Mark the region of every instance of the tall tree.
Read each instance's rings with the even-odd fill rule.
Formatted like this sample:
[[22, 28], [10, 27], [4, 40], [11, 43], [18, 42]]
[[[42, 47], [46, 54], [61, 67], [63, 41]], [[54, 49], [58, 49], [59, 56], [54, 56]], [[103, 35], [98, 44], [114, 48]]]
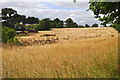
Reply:
[[3, 26], [7, 26], [11, 28], [14, 28], [14, 24], [15, 22], [13, 18], [14, 18], [14, 17], [17, 13], [17, 11], [12, 9], [13, 8], [4, 8], [1, 10], [2, 14], [1, 12], [2, 16], [2, 24]]
[[74, 28], [78, 27], [78, 24], [74, 22], [71, 18], [69, 18], [65, 21], [66, 23], [66, 27], [70, 28]]
[[65, 21], [66, 23], [66, 27], [72, 27], [73, 20], [70, 18], [69, 18]]
[[85, 27], [90, 27], [90, 25], [86, 24], [85, 23]]
[[58, 18], [54, 19], [52, 23], [53, 27], [53, 28], [58, 27], [57, 24], [61, 21], [59, 20], [61, 19]]
[[[97, 0], [94, 2], [92, 2], [92, 0], [89, 2], [90, 6], [89, 4], [89, 9], [87, 10], [92, 10], [94, 12], [95, 18], [99, 18], [99, 20], [103, 22], [100, 24], [106, 26], [106, 24], [111, 24], [111, 28], [112, 26], [113, 28], [112, 24], [113, 26], [114, 24], [114, 28], [120, 32], [120, 1], [118, 2], [114, 2], [115, 1], [113, 0], [113, 2], [102, 2], [104, 0]], [[75, 2], [76, 2], [76, 0], [72, 0]]]
[[91, 26], [94, 27], [98, 27], [98, 25], [99, 24], [95, 23]]
[[35, 24], [39, 22], [39, 19], [34, 17], [29, 17], [26, 19], [26, 23], [31, 24]]
[[13, 8], [3, 8], [2, 11], [2, 20], [3, 26], [6, 26], [11, 28], [15, 28], [15, 24], [18, 23], [22, 22], [24, 25], [26, 18], [26, 16], [24, 15], [17, 14], [17, 11], [12, 9]]
[[[115, 24], [117, 26], [115, 28], [120, 31], [120, 2], [104, 2], [100, 1], [102, 2], [90, 2], [89, 10], [92, 10], [94, 12], [95, 18], [100, 18], [98, 19], [103, 22], [100, 24], [106, 26], [106, 24], [111, 24], [111, 25]], [[101, 15], [102, 13], [102, 17]]]
[[49, 30], [51, 27], [51, 23], [49, 18], [44, 18], [46, 19], [42, 19], [39, 23], [38, 27], [35, 29], [40, 30]]
[[59, 22], [56, 26], [56, 28], [63, 28], [63, 24], [64, 24], [62, 20], [61, 22]]
[[54, 18], [54, 22], [59, 23], [60, 21], [59, 17], [58, 19], [57, 17], [55, 20]]

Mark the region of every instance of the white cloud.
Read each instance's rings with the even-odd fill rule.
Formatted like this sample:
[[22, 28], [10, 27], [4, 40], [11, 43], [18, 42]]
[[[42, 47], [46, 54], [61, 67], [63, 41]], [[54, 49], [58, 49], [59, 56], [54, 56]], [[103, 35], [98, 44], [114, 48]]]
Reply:
[[79, 21], [80, 23], [84, 23], [86, 21]]
[[[73, 0], [0, 0], [0, 2], [73, 2]], [[89, 2], [90, 0], [75, 0], [78, 2]], [[113, 2], [113, 0], [102, 0], [102, 2]], [[101, 0], [91, 0], [92, 3], [93, 2], [101, 2]], [[119, 2], [120, 0], [114, 0], [114, 2]]]
[[[1, 0], [1, 2], [73, 2], [73, 0]], [[89, 0], [77, 0], [77, 2], [89, 2]]]
[[70, 14], [71, 17], [74, 17], [76, 15], [74, 14]]
[[27, 16], [33, 16], [37, 17], [41, 19], [46, 18], [52, 18], [50, 19], [60, 18], [62, 20], [66, 20], [67, 18], [71, 18], [76, 22], [81, 25], [85, 25], [86, 23], [90, 25], [94, 24], [92, 23], [96, 23], [100, 24], [100, 22], [96, 19], [95, 19], [93, 14], [92, 11], [88, 11], [79, 9], [75, 9], [71, 10], [64, 9], [60, 10], [62, 9], [55, 10], [57, 9], [51, 9], [49, 5], [48, 7], [48, 5], [43, 3], [38, 3], [33, 2], [29, 3], [2, 3], [2, 7], [4, 8], [6, 7], [10, 7], [18, 11], [19, 14], [23, 14]]
[[[68, 8], [84, 8], [88, 9], [89, 5], [88, 7], [88, 2], [79, 2], [75, 3], [71, 2], [51, 2], [54, 4], [61, 7]], [[85, 0], [83, 0], [83, 1], [84, 1]]]

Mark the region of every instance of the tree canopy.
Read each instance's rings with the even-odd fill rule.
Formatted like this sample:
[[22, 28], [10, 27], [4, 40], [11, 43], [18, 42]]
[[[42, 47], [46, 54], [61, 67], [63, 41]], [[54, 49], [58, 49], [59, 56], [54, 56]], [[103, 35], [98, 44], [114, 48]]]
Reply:
[[66, 19], [65, 23], [66, 21], [66, 27], [69, 28], [73, 28], [78, 27], [77, 23], [73, 22], [74, 21], [70, 18]]
[[86, 24], [85, 23], [85, 27], [90, 27], [90, 25]]
[[34, 17], [28, 17], [27, 19], [26, 17], [25, 23], [30, 24], [35, 24], [39, 23], [39, 19]]
[[119, 31], [120, 31], [120, 2], [88, 2], [90, 3], [89, 10], [92, 10], [95, 16], [95, 18], [100, 18], [98, 19], [103, 22], [100, 24], [106, 27], [107, 24], [116, 25], [116, 27], [113, 27]]
[[95, 23], [90, 27], [98, 27], [98, 25], [99, 24]]
[[17, 11], [11, 8], [4, 8], [1, 10], [2, 14], [1, 12], [2, 16], [2, 25], [5, 26], [15, 29], [15, 24], [17, 23], [30, 24], [35, 24], [39, 22], [39, 19], [34, 17], [28, 17], [27, 19], [25, 15], [21, 15], [17, 13]]
[[[99, 18], [99, 19], [102, 23], [100, 24], [106, 27], [107, 24], [111, 24], [110, 28], [111, 27], [113, 27], [120, 32], [120, 1], [118, 2], [114, 2], [115, 1], [113, 0], [113, 2], [102, 2], [104, 0], [96, 0], [95, 2], [91, 2], [93, 1], [89, 2], [90, 6], [89, 4], [89, 9], [87, 10], [92, 10], [95, 16], [95, 18]], [[76, 2], [76, 0], [73, 0], [73, 2]]]

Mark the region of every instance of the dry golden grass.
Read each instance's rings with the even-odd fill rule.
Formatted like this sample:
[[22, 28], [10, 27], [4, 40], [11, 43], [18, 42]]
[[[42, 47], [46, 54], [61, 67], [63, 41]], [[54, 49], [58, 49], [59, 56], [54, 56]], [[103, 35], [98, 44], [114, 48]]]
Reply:
[[107, 37], [94, 38], [86, 40], [85, 39], [81, 41], [78, 40], [73, 42], [66, 42], [62, 43], [62, 42], [54, 44], [50, 44], [34, 46], [13, 46], [12, 49], [8, 46], [4, 45], [4, 47], [2, 47], [2, 54], [3, 74], [3, 78], [92, 78], [113, 78], [118, 77], [117, 70], [118, 72], [118, 37], [116, 34], [114, 37], [110, 37], [106, 36]]
[[[86, 39], [88, 40], [94, 38], [100, 38], [109, 37], [113, 37], [117, 36], [118, 33], [117, 32], [115, 29], [108, 27], [103, 27], [101, 28], [54, 28], [50, 31], [39, 31], [39, 33], [35, 34], [30, 34], [30, 36], [22, 36], [18, 38], [20, 38], [20, 42], [24, 43], [26, 45], [37, 45], [51, 43], [49, 44], [54, 43], [60, 42], [59, 43], [73, 42], [77, 41], [86, 40]], [[43, 36], [47, 34], [48, 35], [52, 35], [50, 36]]]

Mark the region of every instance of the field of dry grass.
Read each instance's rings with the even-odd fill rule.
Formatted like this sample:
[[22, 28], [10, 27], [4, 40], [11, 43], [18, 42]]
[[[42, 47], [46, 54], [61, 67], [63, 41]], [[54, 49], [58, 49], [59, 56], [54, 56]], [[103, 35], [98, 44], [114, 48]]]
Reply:
[[17, 38], [20, 38], [20, 42], [24, 43], [26, 45], [38, 45], [43, 44], [41, 45], [46, 44], [59, 43], [57, 42], [62, 43], [70, 42], [70, 43], [72, 42], [84, 40], [87, 40], [95, 38], [102, 38], [113, 37], [117, 36], [118, 33], [112, 28], [108, 27], [104, 27], [102, 28], [54, 28], [50, 31], [38, 31], [40, 32], [36, 34], [36, 33], [34, 34], [30, 34], [30, 36], [21, 36]]
[[[39, 45], [25, 46], [13, 46], [12, 49], [9, 46], [5, 45], [2, 48], [2, 58], [3, 72], [2, 74], [3, 78], [113, 78], [118, 77], [118, 33], [112, 28], [96, 28], [90, 29], [92, 28], [86, 29], [87, 28], [81, 29], [78, 28], [74, 29], [69, 29], [65, 28], [67, 29], [53, 29], [52, 31], [44, 32], [39, 32], [38, 34], [34, 34], [30, 37], [26, 38], [32, 38], [33, 37], [37, 40], [39, 39], [38, 35], [39, 36], [43, 35], [43, 33], [46, 34], [56, 34], [56, 36], [52, 36], [52, 37], [58, 37], [58, 41], [56, 43], [52, 44]], [[24, 39], [26, 37], [21, 37]], [[64, 38], [69, 38], [70, 39], [66, 39]], [[47, 37], [51, 37], [51, 36], [47, 36]], [[35, 35], [37, 35], [37, 36], [36, 38]]]

